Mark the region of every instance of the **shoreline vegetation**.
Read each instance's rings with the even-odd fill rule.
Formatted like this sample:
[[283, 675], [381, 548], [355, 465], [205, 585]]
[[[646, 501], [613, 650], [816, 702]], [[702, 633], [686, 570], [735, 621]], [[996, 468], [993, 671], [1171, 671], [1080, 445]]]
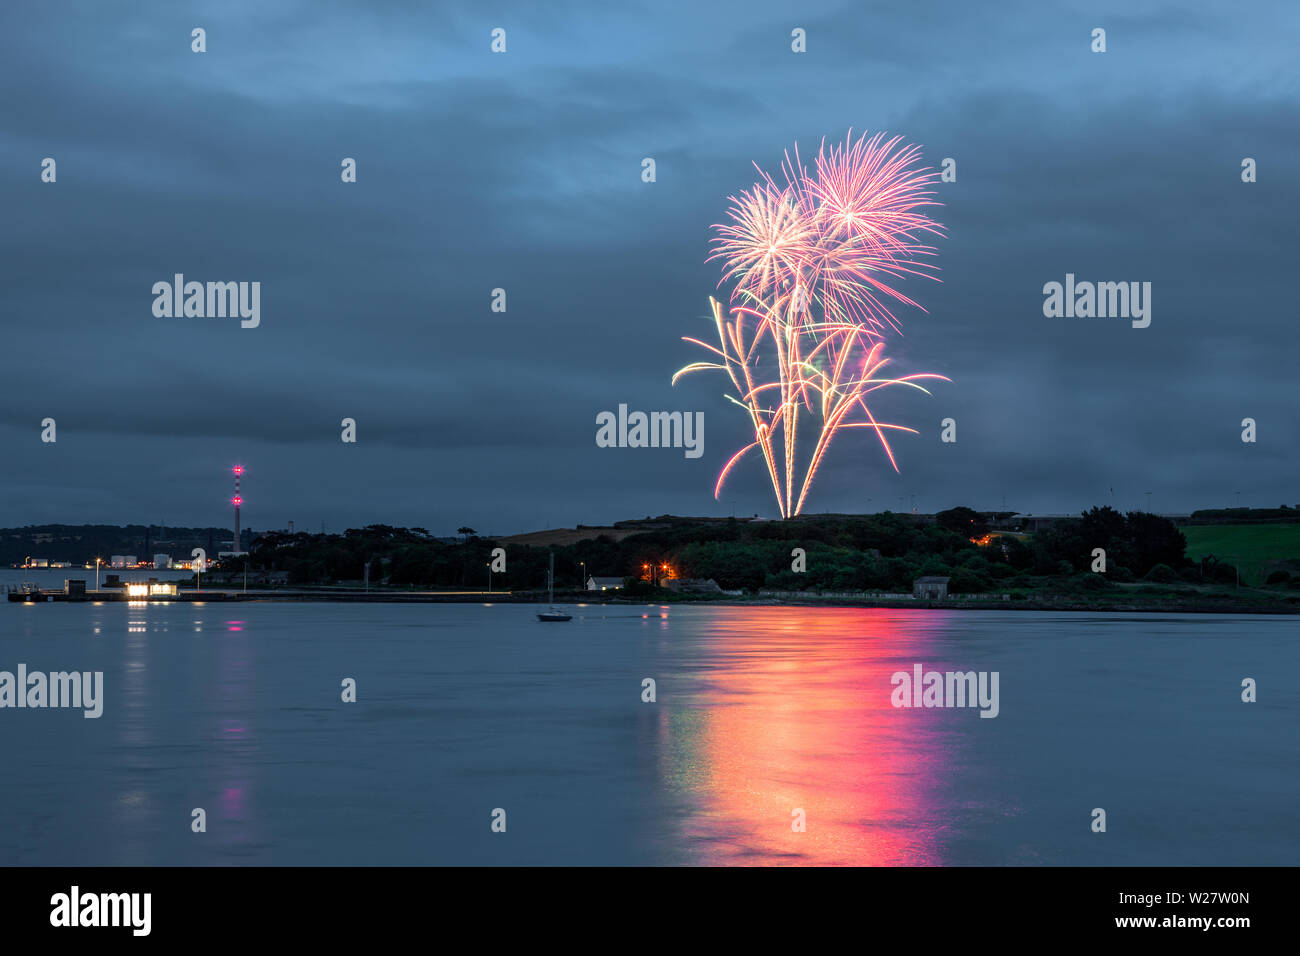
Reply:
[[[1273, 595], [1246, 588], [1240, 596], [1215, 591], [1172, 588], [1136, 588], [1114, 600], [1064, 594], [1023, 596], [1011, 593], [1006, 600], [964, 600], [888, 599], [840, 593], [824, 594], [810, 592], [797, 596], [686, 595], [668, 590], [639, 597], [618, 597], [587, 591], [556, 592], [555, 603], [569, 606], [638, 608], [675, 605], [683, 606], [863, 608], [906, 610], [1045, 611], [1066, 612], [1139, 613], [1300, 614], [1300, 602], [1279, 600]], [[292, 603], [515, 604], [542, 605], [549, 603], [545, 592], [441, 592], [342, 588], [301, 590], [259, 586], [245, 590], [211, 589], [183, 591], [176, 596], [147, 598], [152, 603], [223, 603], [272, 602]], [[54, 591], [53, 600], [61, 603], [128, 602], [136, 600], [120, 590], [101, 590], [70, 597]], [[46, 603], [48, 592], [35, 592], [27, 603]], [[9, 600], [20, 602], [25, 598], [12, 593]]]
[[[547, 560], [554, 553], [558, 600], [568, 604], [631, 605], [705, 603], [738, 605], [1198, 613], [1300, 613], [1300, 509], [1224, 509], [1171, 517], [1097, 507], [1076, 516], [1030, 516], [958, 507], [934, 514], [814, 515], [782, 520], [667, 516], [495, 538], [461, 527], [457, 537], [435, 537], [424, 529], [373, 525], [336, 534], [265, 532], [252, 535], [247, 554], [228, 556], [202, 576], [203, 595], [183, 590], [180, 600], [370, 601], [503, 603], [544, 601]], [[40, 533], [54, 557], [73, 553], [78, 536], [67, 526], [46, 526]], [[913, 595], [915, 582], [922, 577], [946, 579], [946, 592], [933, 599]], [[126, 600], [126, 595], [99, 591], [75, 598], [55, 593], [54, 600]], [[598, 577], [609, 590], [584, 590], [579, 584]], [[81, 578], [85, 571], [61, 568], [67, 577]]]
[[[888, 598], [848, 592], [733, 595], [722, 593], [683, 593], [661, 588], [628, 596], [574, 589], [555, 592], [555, 603], [570, 606], [643, 608], [648, 606], [693, 605], [744, 607], [791, 607], [1080, 612], [1113, 613], [1146, 612], [1169, 613], [1300, 614], [1300, 601], [1278, 599], [1276, 594], [1247, 587], [1233, 592], [1203, 588], [1135, 586], [1115, 595], [1055, 593], [1031, 594], [1008, 592], [1006, 599], [963, 599], [960, 595], [947, 599]], [[444, 591], [365, 589], [361, 587], [287, 588], [251, 584], [248, 589], [206, 586], [201, 589], [180, 591], [177, 595], [147, 598], [152, 603], [233, 603], [256, 602], [316, 603], [495, 604], [548, 604], [546, 591]], [[10, 602], [44, 603], [51, 601], [62, 603], [129, 602], [141, 599], [129, 596], [124, 589], [103, 589], [70, 596], [58, 591], [15, 592], [9, 595]]]

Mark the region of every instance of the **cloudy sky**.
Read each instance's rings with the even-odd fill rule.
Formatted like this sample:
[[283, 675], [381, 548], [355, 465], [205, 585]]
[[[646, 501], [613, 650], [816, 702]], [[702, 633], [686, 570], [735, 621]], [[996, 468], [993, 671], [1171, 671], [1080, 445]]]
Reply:
[[[2, 526], [50, 522], [228, 524], [229, 466], [245, 464], [246, 527], [340, 528], [378, 522], [501, 533], [661, 514], [775, 514], [770, 485], [757, 459], [741, 467], [715, 502], [712, 480], [748, 428], [717, 375], [699, 374], [670, 387], [671, 372], [699, 356], [680, 336], [713, 334], [707, 303], [720, 277], [707, 243], [731, 196], [797, 143], [805, 153], [852, 130], [889, 131], [921, 146], [928, 165], [955, 158], [958, 181], [940, 185], [939, 283], [914, 278], [902, 288], [927, 309], [900, 312], [905, 334], [889, 341], [895, 370], [940, 372], [954, 381], [880, 402], [878, 415], [920, 430], [896, 439], [897, 475], [864, 430], [838, 439], [811, 494], [807, 511], [934, 510], [959, 504], [1056, 514], [1107, 502], [1162, 511], [1300, 502], [1294, 284], [1300, 201], [1300, 99], [1293, 47], [1300, 16], [1294, 4], [972, 3], [961, 2], [465, 3], [226, 0], [209, 3], [10, 2], [0, 12], [0, 244]], [[243, 330], [236, 319], [155, 318], [152, 285], [178, 272], [193, 280], [261, 281], [261, 327]], [[1152, 323], [1043, 317], [1043, 285], [1069, 273], [1083, 280], [1152, 282]], [[597, 448], [595, 416], [618, 407], [705, 412], [705, 451]], [[340, 182], [342, 157], [357, 159], [357, 183]], [[956, 418], [957, 443], [940, 442], [939, 422]], [[357, 443], [339, 441], [342, 418], [357, 420]], [[1258, 161], [1258, 183], [1241, 182], [1242, 158]], [[1240, 441], [1244, 417], [1258, 421], [1258, 442]], [[490, 311], [492, 289], [507, 289], [507, 312]], [[43, 158], [57, 160], [57, 182], [40, 182]], [[41, 442], [42, 419], [57, 420], [57, 443]], [[506, 30], [507, 53], [490, 51], [492, 29]], [[207, 53], [191, 52], [193, 28], [206, 29]], [[806, 30], [807, 53], [791, 52], [793, 28]], [[657, 182], [642, 182], [642, 158], [656, 159]], [[1106, 29], [1106, 53], [1090, 51], [1094, 27]]]

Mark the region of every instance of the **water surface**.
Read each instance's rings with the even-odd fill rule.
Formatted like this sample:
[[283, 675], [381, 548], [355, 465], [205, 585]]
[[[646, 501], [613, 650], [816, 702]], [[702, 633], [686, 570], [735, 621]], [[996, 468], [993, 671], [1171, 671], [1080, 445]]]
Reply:
[[[1300, 695], [1294, 617], [720, 607], [581, 607], [568, 624], [540, 624], [531, 605], [180, 604], [0, 605], [0, 669], [104, 671], [104, 715], [91, 721], [75, 710], [0, 709], [0, 864], [959, 864], [1296, 864]], [[988, 720], [973, 709], [902, 709], [891, 706], [891, 675], [919, 663], [927, 670], [998, 671], [1000, 716]], [[1259, 681], [1259, 703], [1241, 703], [1242, 678]], [[191, 810], [206, 809], [207, 833], [191, 833]], [[1107, 811], [1107, 833], [1090, 832], [1091, 810]], [[341, 681], [356, 680], [357, 703], [341, 702]], [[506, 833], [490, 830], [495, 808], [506, 810]], [[641, 701], [646, 677], [656, 681], [657, 702]], [[806, 817], [806, 832], [792, 829], [796, 809]]]

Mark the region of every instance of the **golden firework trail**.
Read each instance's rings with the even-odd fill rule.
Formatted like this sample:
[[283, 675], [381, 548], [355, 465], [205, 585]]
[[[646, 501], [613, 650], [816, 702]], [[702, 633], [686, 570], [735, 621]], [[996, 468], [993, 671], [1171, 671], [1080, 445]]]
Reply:
[[[712, 354], [714, 360], [690, 363], [673, 375], [673, 383], [687, 373], [708, 369], [726, 371], [737, 393], [726, 396], [748, 413], [755, 438], [727, 460], [715, 483], [715, 499], [732, 468], [754, 448], [762, 453], [782, 517], [801, 514], [813, 481], [837, 432], [850, 428], [873, 429], [893, 469], [899, 469], [886, 432], [916, 430], [876, 420], [867, 397], [886, 386], [906, 386], [929, 394], [919, 381], [948, 378], [930, 372], [894, 377], [885, 376], [884, 334], [902, 331], [886, 302], [918, 305], [893, 287], [892, 280], [909, 275], [930, 275], [934, 267], [918, 259], [936, 251], [916, 238], [924, 232], [942, 236], [942, 226], [918, 210], [932, 204], [933, 171], [915, 166], [920, 150], [879, 134], [853, 142], [851, 132], [844, 144], [820, 148], [812, 173], [801, 164], [797, 149], [783, 161], [784, 186], [759, 169], [760, 182], [731, 200], [728, 223], [716, 225], [714, 258], [723, 260], [723, 282], [734, 281], [729, 319], [717, 297], [709, 297], [719, 345], [682, 337]], [[813, 447], [801, 459], [800, 436]]]

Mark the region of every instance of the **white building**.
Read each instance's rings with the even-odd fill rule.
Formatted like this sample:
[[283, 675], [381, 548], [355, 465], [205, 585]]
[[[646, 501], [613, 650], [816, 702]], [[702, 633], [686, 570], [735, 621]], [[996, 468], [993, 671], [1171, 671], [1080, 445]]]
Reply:
[[155, 569], [170, 569], [172, 566], [172, 560], [170, 555], [164, 554], [155, 554], [153, 557], [153, 564]]
[[592, 591], [601, 591], [619, 589], [623, 587], [623, 577], [602, 577], [590, 576], [587, 581], [587, 590]]
[[117, 569], [122, 569], [134, 567], [137, 563], [137, 556], [133, 555], [111, 555], [110, 560], [110, 567]]
[[148, 582], [134, 582], [126, 584], [128, 596], [137, 598], [148, 597], [175, 597], [178, 593], [177, 585], [173, 583], [152, 581]]

